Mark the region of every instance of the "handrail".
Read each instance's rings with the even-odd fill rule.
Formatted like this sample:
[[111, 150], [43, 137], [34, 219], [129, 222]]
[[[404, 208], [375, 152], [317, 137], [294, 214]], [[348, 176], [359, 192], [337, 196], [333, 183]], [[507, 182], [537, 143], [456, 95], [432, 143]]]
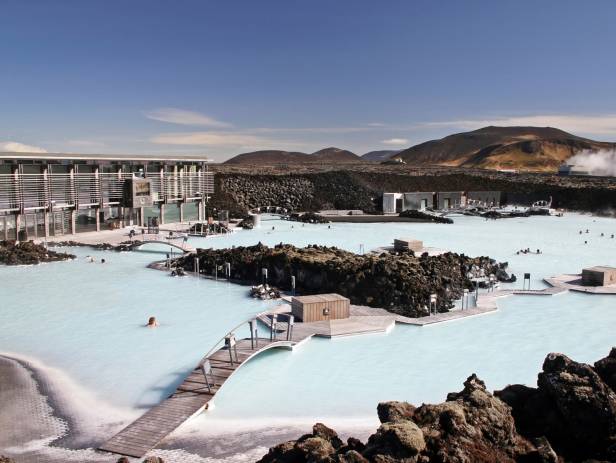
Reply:
[[218, 350], [221, 343], [224, 343], [226, 337], [233, 332], [244, 325], [244, 324], [249, 323], [253, 320], [258, 319], [258, 317], [268, 314], [271, 311], [267, 310], [262, 312], [261, 312], [250, 318], [245, 320], [234, 327], [230, 330], [221, 338], [217, 341], [214, 345], [202, 358], [199, 362], [199, 366], [202, 366], [206, 359]]

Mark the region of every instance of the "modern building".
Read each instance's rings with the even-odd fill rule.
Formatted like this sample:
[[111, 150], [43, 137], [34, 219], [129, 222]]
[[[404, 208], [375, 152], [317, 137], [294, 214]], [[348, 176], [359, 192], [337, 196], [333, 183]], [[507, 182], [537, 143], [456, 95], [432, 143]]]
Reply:
[[436, 197], [435, 208], [439, 210], [452, 209], [459, 208], [462, 204], [462, 199], [465, 192], [458, 191], [453, 192], [437, 192]]
[[456, 209], [467, 206], [497, 207], [501, 205], [502, 196], [500, 191], [451, 191], [447, 192], [415, 192], [395, 193], [387, 192], [383, 193], [383, 213], [388, 214], [399, 213], [406, 210], [416, 210], [435, 209], [439, 210]]
[[383, 193], [383, 211], [385, 214], [390, 213], [390, 214], [402, 212], [403, 208], [404, 198], [402, 193]]
[[43, 239], [48, 237], [129, 226], [145, 226], [153, 222], [162, 223], [205, 219], [205, 207], [214, 190], [213, 173], [208, 170], [208, 159], [202, 156], [93, 155], [43, 153], [6, 153], [0, 153], [0, 239]]
[[435, 192], [413, 192], [411, 193], [404, 193], [404, 199], [403, 210], [417, 210], [422, 211], [428, 208], [432, 208], [433, 206]]

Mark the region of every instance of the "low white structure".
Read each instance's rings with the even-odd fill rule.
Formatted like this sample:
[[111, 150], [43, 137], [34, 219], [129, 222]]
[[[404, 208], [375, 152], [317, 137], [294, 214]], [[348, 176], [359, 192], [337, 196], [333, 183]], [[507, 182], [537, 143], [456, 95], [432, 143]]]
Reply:
[[403, 203], [403, 193], [383, 193], [383, 212], [386, 214], [392, 214], [397, 213], [402, 211]]

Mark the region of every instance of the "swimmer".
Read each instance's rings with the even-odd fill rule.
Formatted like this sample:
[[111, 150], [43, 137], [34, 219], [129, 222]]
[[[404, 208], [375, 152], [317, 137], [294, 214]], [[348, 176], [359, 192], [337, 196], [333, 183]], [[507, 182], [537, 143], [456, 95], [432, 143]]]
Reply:
[[604, 233], [600, 233], [602, 234], [599, 236], [604, 237]]
[[272, 230], [275, 230], [275, 226], [272, 226]]
[[102, 260], [101, 258], [101, 263], [104, 264], [106, 262], [104, 258]]
[[151, 328], [153, 328], [159, 326], [158, 321], [157, 323], [156, 317], [152, 316], [150, 317], [149, 318], [146, 327]]
[[585, 241], [584, 240], [584, 244], [587, 244], [589, 242]]
[[614, 234], [611, 234], [611, 237], [609, 238], [613, 239], [614, 238]]
[[90, 263], [94, 263], [95, 261], [93, 257], [91, 256], [86, 256], [88, 262]]
[[541, 254], [541, 250], [539, 249], [537, 249], [536, 253], [539, 254]]

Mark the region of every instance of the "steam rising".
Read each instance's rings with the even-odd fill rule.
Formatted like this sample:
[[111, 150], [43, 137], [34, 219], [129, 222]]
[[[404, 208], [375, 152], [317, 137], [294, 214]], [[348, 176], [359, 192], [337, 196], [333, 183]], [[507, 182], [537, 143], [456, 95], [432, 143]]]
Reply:
[[591, 175], [612, 176], [616, 176], [616, 149], [610, 150], [602, 150], [595, 152], [585, 150], [575, 155], [567, 160], [567, 164], [574, 165], [588, 171]]

